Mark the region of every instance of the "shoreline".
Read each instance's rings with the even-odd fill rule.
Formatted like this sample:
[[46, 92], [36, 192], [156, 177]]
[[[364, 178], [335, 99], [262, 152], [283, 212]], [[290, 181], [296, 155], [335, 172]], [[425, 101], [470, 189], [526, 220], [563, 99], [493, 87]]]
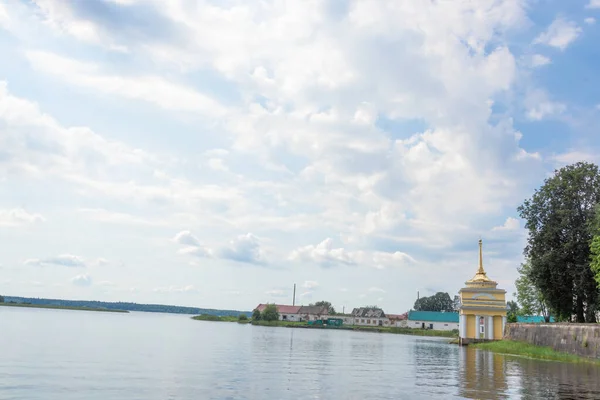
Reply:
[[433, 337], [437, 337], [453, 339], [457, 338], [457, 334], [451, 331], [430, 330], [416, 329], [410, 328], [369, 326], [351, 325], [333, 326], [313, 325], [309, 325], [305, 322], [275, 321], [264, 321], [240, 320], [236, 317], [216, 317], [210, 316], [198, 315], [190, 318], [194, 320], [214, 322], [235, 322], [243, 324], [249, 324], [254, 326], [275, 327], [285, 328], [308, 329], [342, 330], [379, 333], [396, 334], [400, 334], [414, 336]]
[[498, 354], [529, 358], [539, 360], [553, 361], [573, 363], [588, 363], [600, 366], [600, 360], [584, 357], [569, 353], [557, 351], [550, 347], [544, 346], [539, 346], [523, 342], [507, 340], [501, 340], [499, 341], [469, 344], [477, 349], [489, 351]]
[[121, 313], [129, 313], [129, 311], [125, 310], [112, 309], [98, 308], [82, 307], [68, 306], [50, 305], [46, 304], [34, 304], [12, 303], [0, 303], [0, 307], [15, 307], [28, 308], [51, 309], [69, 310], [80, 311], [108, 312]]

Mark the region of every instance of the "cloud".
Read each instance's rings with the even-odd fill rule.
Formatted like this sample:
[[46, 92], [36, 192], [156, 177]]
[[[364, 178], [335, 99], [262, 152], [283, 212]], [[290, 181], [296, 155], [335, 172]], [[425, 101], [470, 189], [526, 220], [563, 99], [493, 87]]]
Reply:
[[190, 231], [186, 230], [187, 231], [182, 231], [177, 234], [176, 235], [173, 239], [176, 243], [189, 246], [197, 247], [201, 246], [201, 244], [198, 238], [193, 235]]
[[[591, 25], [595, 24], [596, 20], [596, 19], [592, 17], [588, 17], [584, 19], [584, 22], [589, 25]], [[600, 5], [600, 0], [599, 3]]]
[[200, 112], [206, 115], [215, 116], [223, 115], [227, 110], [216, 101], [183, 85], [173, 83], [159, 77], [150, 75], [124, 76], [102, 73], [101, 68], [97, 65], [74, 60], [51, 53], [40, 51], [27, 51], [26, 56], [33, 67], [61, 79], [70, 84], [91, 89], [98, 93], [103, 93], [111, 95], [116, 95], [126, 98], [148, 102], [167, 110], [177, 110], [193, 112]]
[[531, 65], [534, 67], [538, 67], [550, 64], [551, 62], [550, 58], [547, 57], [539, 54], [535, 54], [532, 56]]
[[71, 279], [71, 283], [77, 286], [87, 287], [92, 285], [92, 278], [88, 275], [77, 275]]
[[302, 286], [302, 287], [310, 290], [315, 289], [318, 287], [319, 287], [319, 283], [315, 281], [305, 281]]
[[600, 157], [595, 153], [591, 153], [585, 150], [581, 151], [571, 149], [559, 154], [556, 154], [551, 157], [552, 160], [560, 166], [571, 164], [582, 161], [593, 162], [597, 163], [600, 159]]
[[398, 251], [393, 253], [383, 252], [348, 251], [343, 248], [333, 248], [333, 239], [327, 238], [316, 246], [312, 245], [301, 247], [291, 252], [288, 258], [293, 261], [308, 263], [315, 263], [321, 266], [326, 267], [337, 265], [363, 265], [379, 269], [396, 266], [402, 266], [416, 262], [410, 255]]
[[590, 0], [588, 4], [587, 3], [586, 8], [591, 9], [593, 9], [600, 8], [600, 0]]
[[41, 215], [36, 213], [32, 214], [20, 208], [13, 209], [0, 209], [0, 227], [15, 227], [38, 223], [39, 222], [44, 222], [46, 219]]
[[274, 289], [272, 290], [266, 291], [265, 294], [271, 297], [280, 298], [286, 297], [289, 295], [286, 291], [279, 289]]
[[518, 219], [512, 217], [508, 217], [505, 222], [502, 226], [497, 226], [492, 229], [492, 231], [514, 231], [519, 229], [520, 227], [520, 223]]
[[174, 286], [170, 285], [172, 286], [164, 287], [158, 287], [153, 289], [153, 292], [160, 293], [184, 293], [189, 294], [193, 293], [197, 293], [200, 291], [193, 285], [188, 285], [180, 287]]
[[530, 120], [539, 121], [551, 117], [555, 117], [565, 112], [567, 106], [563, 103], [550, 100], [546, 92], [538, 89], [539, 90], [532, 90], [527, 93], [525, 99], [525, 106], [527, 109], [527, 116]]
[[555, 19], [545, 32], [541, 33], [533, 42], [535, 44], [543, 44], [563, 50], [564, 50], [574, 41], [575, 41], [582, 32], [582, 30], [575, 22], [559, 18]]
[[86, 267], [86, 263], [83, 258], [75, 255], [69, 254], [63, 254], [58, 256], [41, 259], [28, 259], [24, 261], [24, 265], [45, 266], [60, 266], [77, 268], [81, 268]]
[[114, 287], [118, 286], [113, 282], [111, 281], [101, 281], [97, 283], [98, 286], [109, 287]]
[[182, 231], [175, 236], [174, 241], [180, 244], [188, 246], [179, 250], [179, 253], [201, 257], [215, 258], [220, 259], [260, 265], [268, 263], [265, 253], [261, 247], [259, 239], [251, 233], [237, 236], [235, 239], [229, 241], [229, 243], [213, 247], [203, 246], [199, 240], [189, 231]]
[[384, 293], [387, 292], [383, 289], [378, 287], [370, 287], [368, 290], [368, 292], [373, 293]]
[[80, 208], [76, 211], [91, 220], [107, 223], [133, 225], [162, 225], [161, 221], [157, 221], [144, 217], [140, 217], [126, 213], [112, 211], [100, 208]]

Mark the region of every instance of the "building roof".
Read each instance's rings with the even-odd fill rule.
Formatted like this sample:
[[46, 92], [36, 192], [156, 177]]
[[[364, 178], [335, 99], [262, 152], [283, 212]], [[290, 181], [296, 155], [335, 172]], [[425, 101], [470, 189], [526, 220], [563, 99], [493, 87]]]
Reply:
[[328, 307], [324, 306], [301, 306], [298, 312], [300, 314], [325, 315], [329, 314], [328, 313]]
[[352, 316], [356, 317], [377, 318], [385, 318], [386, 316], [382, 309], [376, 308], [366, 308], [362, 307], [360, 308], [354, 308], [352, 312]]
[[441, 322], [458, 323], [459, 321], [459, 314], [455, 312], [443, 312], [421, 311], [410, 311], [407, 318], [411, 321]]
[[[279, 314], [297, 314], [301, 307], [302, 306], [281, 305], [276, 305]], [[267, 305], [268, 304], [260, 304], [255, 308], [257, 309], [261, 312], [263, 312]]]
[[405, 313], [401, 314], [386, 314], [387, 318], [388, 318], [391, 320], [406, 320], [408, 317], [408, 313]]
[[[544, 323], [545, 321], [544, 317], [542, 316], [517, 316], [517, 322], [520, 323]], [[550, 322], [555, 322], [555, 321], [554, 317], [550, 317]]]

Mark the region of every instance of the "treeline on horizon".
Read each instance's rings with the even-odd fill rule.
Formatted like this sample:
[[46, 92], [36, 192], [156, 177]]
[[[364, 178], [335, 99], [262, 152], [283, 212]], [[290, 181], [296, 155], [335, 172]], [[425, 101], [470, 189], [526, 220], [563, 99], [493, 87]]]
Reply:
[[4, 302], [22, 303], [36, 305], [52, 305], [57, 306], [82, 307], [104, 309], [149, 312], [167, 313], [200, 315], [200, 314], [220, 316], [231, 316], [238, 317], [241, 313], [251, 317], [251, 312], [231, 310], [208, 309], [192, 307], [155, 304], [141, 304], [129, 302], [114, 302], [75, 300], [48, 299], [42, 298], [32, 298], [12, 296], [4, 296]]

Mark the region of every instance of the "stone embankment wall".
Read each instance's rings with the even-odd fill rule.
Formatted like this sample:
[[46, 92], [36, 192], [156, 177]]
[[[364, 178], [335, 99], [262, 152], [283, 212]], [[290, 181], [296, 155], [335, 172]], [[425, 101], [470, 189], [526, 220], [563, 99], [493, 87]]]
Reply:
[[555, 350], [590, 358], [600, 358], [600, 324], [569, 324], [567, 323], [539, 324], [511, 323], [505, 325], [504, 339], [526, 342], [532, 344], [542, 346], [549, 346], [555, 349]]

